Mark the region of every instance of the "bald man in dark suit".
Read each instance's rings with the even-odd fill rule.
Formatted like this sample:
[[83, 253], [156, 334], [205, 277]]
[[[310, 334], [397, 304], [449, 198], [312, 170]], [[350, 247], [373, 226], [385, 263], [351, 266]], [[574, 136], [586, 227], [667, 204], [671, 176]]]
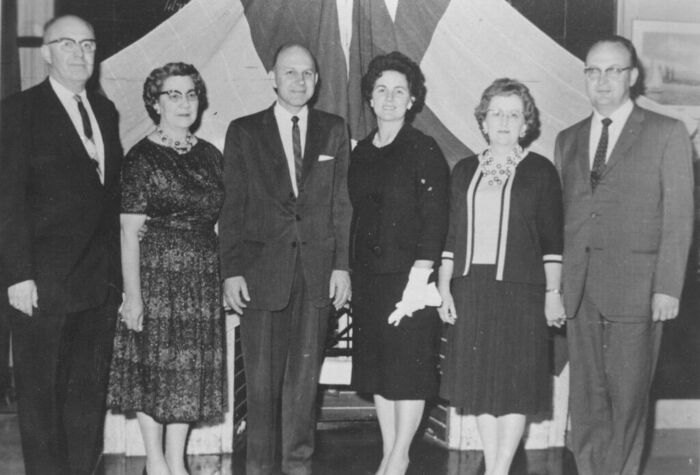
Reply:
[[692, 231], [693, 215], [693, 179], [689, 135], [681, 122], [638, 107], [629, 94], [640, 75], [634, 46], [625, 38], [615, 36], [596, 41], [586, 56], [586, 90], [594, 109], [592, 115], [560, 133], [556, 141], [555, 160], [562, 177], [565, 212], [565, 240], [563, 260], [563, 297], [568, 318], [567, 332], [570, 360], [570, 402], [573, 451], [581, 475], [639, 474], [650, 390], [658, 354], [663, 321], [677, 317]]
[[104, 97], [84, 90], [93, 70], [96, 44], [93, 27], [76, 16], [62, 16], [47, 23], [41, 53], [49, 68], [49, 78], [38, 85], [8, 98], [2, 104], [2, 132], [0, 138], [0, 275], [12, 311], [13, 352], [20, 428], [25, 467], [27, 475], [91, 474], [100, 455], [107, 379], [121, 285], [119, 257], [119, 180], [122, 152], [118, 134], [118, 118], [113, 104]]
[[275, 86], [277, 100], [270, 108], [232, 122], [227, 133], [224, 151], [224, 178], [226, 196], [220, 218], [221, 266], [226, 301], [241, 317], [242, 346], [247, 385], [247, 475], [273, 474], [278, 451], [282, 454], [282, 472], [291, 475], [310, 475], [314, 445], [317, 387], [323, 355], [327, 325], [332, 307], [341, 308], [350, 296], [348, 253], [351, 210], [346, 181], [349, 156], [349, 142], [346, 125], [340, 117], [310, 108], [307, 104], [315, 92], [318, 76], [314, 58], [304, 46], [284, 45], [277, 53], [269, 75]]

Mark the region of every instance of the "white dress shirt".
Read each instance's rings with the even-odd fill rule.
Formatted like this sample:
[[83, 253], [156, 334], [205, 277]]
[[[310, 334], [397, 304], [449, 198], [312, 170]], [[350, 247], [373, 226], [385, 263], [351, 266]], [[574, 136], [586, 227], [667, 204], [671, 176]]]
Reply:
[[53, 78], [49, 76], [49, 81], [53, 89], [69, 116], [73, 124], [75, 129], [80, 137], [86, 150], [91, 157], [98, 162], [99, 170], [99, 176], [102, 183], [104, 183], [104, 145], [100, 129], [86, 94], [85, 89], [78, 94], [81, 98], [89, 118], [93, 133], [92, 141], [85, 136], [83, 126], [82, 119], [79, 112], [77, 102], [74, 97], [76, 94], [68, 89]]
[[304, 153], [305, 147], [308, 119], [308, 107], [304, 106], [297, 114], [293, 114], [288, 111], [277, 103], [276, 103], [273, 109], [287, 161], [291, 181], [295, 195], [298, 196], [298, 185], [296, 182], [296, 173], [294, 156], [293, 151], [292, 128], [292, 117], [296, 115], [299, 119], [298, 124], [300, 130], [301, 148], [302, 158]]
[[[624, 104], [608, 116], [612, 121], [608, 128], [608, 139], [607, 150], [605, 160], [607, 162], [614, 147], [621, 134], [622, 130], [634, 107], [634, 104], [629, 98]], [[603, 128], [602, 120], [606, 117], [598, 113], [594, 108], [589, 143], [589, 166], [592, 168], [595, 155]]]

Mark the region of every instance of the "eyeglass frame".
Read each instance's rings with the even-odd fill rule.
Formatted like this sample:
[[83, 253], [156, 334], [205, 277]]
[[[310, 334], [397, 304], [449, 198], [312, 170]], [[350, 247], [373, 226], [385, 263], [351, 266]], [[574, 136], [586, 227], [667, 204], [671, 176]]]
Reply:
[[524, 118], [525, 116], [524, 111], [513, 110], [507, 111], [500, 109], [492, 109], [490, 108], [486, 110], [486, 116], [490, 116], [497, 120], [501, 120], [504, 118], [509, 121], [513, 120], [516, 121]]
[[[96, 39], [92, 38], [84, 39], [78, 41], [72, 38], [66, 37], [62, 37], [46, 42], [45, 45], [58, 44], [59, 48], [63, 51], [68, 52], [75, 52], [79, 46], [84, 53], [94, 53], [97, 48], [97, 44]], [[91, 45], [87, 49], [85, 45]], [[71, 45], [73, 46], [66, 46]]]
[[183, 100], [187, 100], [188, 103], [195, 102], [199, 102], [199, 95], [195, 89], [190, 89], [184, 93], [178, 90], [171, 89], [162, 91], [157, 94], [159, 97], [165, 94], [171, 102], [178, 104], [183, 102]]
[[606, 68], [604, 71], [597, 67], [586, 67], [583, 71], [586, 78], [592, 81], [596, 81], [600, 80], [604, 75], [606, 79], [618, 80], [621, 78], [624, 71], [633, 70], [635, 67], [631, 65], [626, 67], [613, 66]]

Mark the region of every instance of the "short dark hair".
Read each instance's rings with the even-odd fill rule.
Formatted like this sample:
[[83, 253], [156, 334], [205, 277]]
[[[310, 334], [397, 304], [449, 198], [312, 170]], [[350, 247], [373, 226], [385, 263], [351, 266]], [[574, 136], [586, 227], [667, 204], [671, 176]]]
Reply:
[[406, 120], [411, 121], [422, 108], [424, 103], [427, 90], [425, 86], [425, 78], [418, 64], [402, 53], [397, 51], [394, 51], [388, 54], [377, 56], [371, 60], [367, 71], [362, 78], [361, 87], [362, 96], [365, 100], [370, 101], [372, 97], [372, 93], [377, 79], [386, 71], [395, 71], [404, 75], [408, 84], [410, 93], [414, 100], [412, 107], [406, 111]]
[[630, 66], [634, 68], [639, 68], [639, 61], [635, 46], [633, 44], [630, 40], [622, 36], [616, 35], [608, 35], [602, 37], [596, 38], [590, 45], [586, 51], [586, 59], [592, 50], [597, 46], [603, 43], [613, 43], [618, 44], [628, 51], [630, 58]]
[[195, 92], [198, 98], [198, 120], [202, 111], [204, 111], [208, 105], [205, 84], [199, 72], [193, 65], [181, 62], [171, 62], [153, 70], [145, 80], [143, 88], [143, 99], [149, 115], [157, 125], [160, 121], [160, 114], [155, 110], [154, 106], [158, 101], [162, 88], [163, 84], [167, 78], [175, 76], [188, 76], [193, 80]]
[[630, 87], [630, 97], [633, 99], [644, 93], [644, 71], [642, 67], [634, 44], [628, 39], [619, 35], [607, 35], [596, 38], [590, 45], [586, 51], [585, 60], [594, 48], [601, 44], [608, 43], [617, 44], [623, 47], [628, 52], [630, 59], [630, 67], [637, 69], [639, 74], [635, 83]]
[[529, 146], [540, 134], [540, 126], [539, 111], [531, 94], [527, 86], [517, 80], [508, 78], [499, 78], [486, 88], [482, 95], [481, 99], [474, 112], [477, 121], [480, 129], [486, 140], [489, 141], [488, 136], [483, 129], [483, 124], [492, 99], [497, 96], [509, 96], [514, 95], [519, 97], [523, 103], [523, 114], [525, 121], [526, 129], [524, 135], [518, 139], [520, 146], [525, 147]]
[[289, 49], [295, 48], [299, 48], [307, 52], [312, 59], [314, 67], [314, 69], [318, 74], [318, 65], [317, 61], [315, 57], [311, 52], [305, 45], [298, 43], [286, 43], [279, 46], [275, 52], [273, 58], [271, 69], [274, 69], [277, 63], [279, 56], [285, 51]]

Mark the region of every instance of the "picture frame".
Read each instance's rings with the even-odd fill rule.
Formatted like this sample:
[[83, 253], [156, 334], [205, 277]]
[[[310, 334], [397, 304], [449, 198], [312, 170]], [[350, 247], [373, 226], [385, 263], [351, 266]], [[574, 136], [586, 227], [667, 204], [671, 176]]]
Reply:
[[682, 114], [700, 119], [700, 23], [637, 20], [632, 21], [632, 41], [636, 48], [641, 65], [644, 69], [645, 95], [651, 99]]

